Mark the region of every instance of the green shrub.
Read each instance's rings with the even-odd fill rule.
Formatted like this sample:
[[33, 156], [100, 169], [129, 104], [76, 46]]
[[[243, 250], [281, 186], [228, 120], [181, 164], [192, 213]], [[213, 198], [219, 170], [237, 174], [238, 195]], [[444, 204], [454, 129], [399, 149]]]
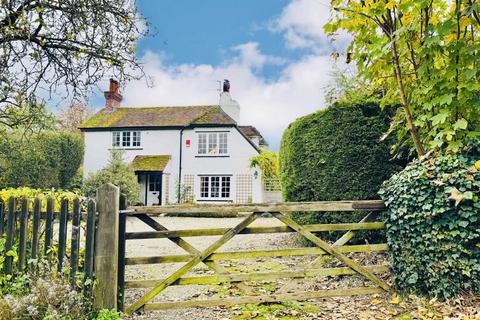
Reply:
[[263, 149], [260, 154], [254, 156], [249, 159], [249, 168], [259, 168], [261, 171], [261, 176], [263, 180], [268, 179], [274, 179], [278, 178], [279, 172], [279, 166], [278, 153], [264, 149]]
[[97, 188], [106, 183], [112, 183], [119, 187], [122, 193], [126, 194], [128, 204], [137, 204], [140, 190], [134, 170], [129, 164], [124, 161], [120, 150], [112, 150], [110, 160], [106, 167], [95, 173], [91, 173], [84, 182], [83, 187], [83, 191], [86, 196], [95, 197]]
[[118, 312], [114, 310], [103, 309], [99, 311], [95, 319], [96, 320], [120, 320], [122, 319], [119, 312]]
[[64, 132], [40, 132], [27, 137], [18, 135], [14, 135], [5, 140], [0, 143], [0, 187], [27, 187], [47, 189], [54, 188], [67, 188], [79, 169], [83, 156], [83, 140], [79, 134]]
[[29, 209], [33, 210], [34, 199], [38, 197], [41, 199], [42, 211], [46, 211], [47, 199], [50, 197], [54, 199], [54, 210], [59, 212], [60, 208], [60, 204], [61, 200], [65, 198], [69, 200], [71, 204], [74, 199], [78, 198], [82, 198], [81, 194], [77, 192], [62, 190], [46, 190], [24, 187], [18, 188], [8, 188], [0, 190], [0, 201], [4, 203], [6, 209], [8, 203], [8, 199], [13, 196], [17, 202], [17, 206], [20, 206], [22, 198], [26, 197], [30, 200], [29, 205]]
[[386, 218], [388, 243], [390, 247], [391, 266], [397, 288], [403, 292], [448, 298], [465, 291], [480, 293], [480, 165], [476, 168], [474, 164], [480, 159], [480, 140], [476, 144], [472, 144], [461, 154], [451, 154], [428, 157], [420, 161], [416, 161], [384, 183], [380, 193], [388, 208]]
[[[389, 128], [389, 117], [387, 113], [381, 111], [377, 104], [370, 102], [359, 104], [351, 104], [343, 102], [334, 104], [326, 109], [306, 116], [290, 124], [282, 138], [280, 152], [280, 175], [282, 186], [283, 196], [286, 201], [325, 201], [378, 199], [377, 193], [383, 181], [389, 178], [400, 166], [389, 160], [389, 150], [387, 142], [381, 142], [380, 138]], [[347, 222], [357, 222], [366, 214], [362, 213], [305, 213], [293, 214], [293, 218], [302, 224]], [[324, 235], [328, 240], [337, 237], [338, 233]]]

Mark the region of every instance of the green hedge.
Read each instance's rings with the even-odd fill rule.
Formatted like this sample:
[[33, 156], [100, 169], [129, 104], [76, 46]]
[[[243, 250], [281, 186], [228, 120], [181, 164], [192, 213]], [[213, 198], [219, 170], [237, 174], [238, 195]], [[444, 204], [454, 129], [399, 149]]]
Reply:
[[388, 242], [390, 246], [391, 265], [397, 288], [402, 292], [449, 298], [463, 292], [480, 293], [480, 161], [475, 168], [475, 162], [480, 160], [480, 140], [466, 148], [463, 154], [454, 154], [434, 156], [413, 163], [385, 183], [380, 192], [388, 207], [386, 219]]
[[[377, 193], [383, 181], [389, 178], [399, 168], [398, 164], [392, 163], [389, 159], [389, 143], [380, 141], [382, 135], [389, 129], [389, 116], [386, 112], [382, 112], [377, 104], [372, 102], [368, 102], [361, 104], [337, 103], [325, 109], [298, 119], [289, 126], [282, 137], [280, 152], [280, 174], [283, 192], [283, 196], [286, 201], [324, 201], [345, 200], [378, 199]], [[364, 214], [360, 213], [310, 213], [308, 214], [294, 214], [293, 216], [299, 223], [358, 222]], [[339, 234], [332, 234], [328, 237], [332, 239]]]
[[56, 132], [46, 131], [26, 137], [16, 134], [0, 142], [0, 187], [6, 188], [11, 187], [27, 187], [45, 189], [55, 188], [70, 189], [72, 181], [76, 175], [82, 162], [84, 149], [83, 140], [79, 134], [66, 132]]

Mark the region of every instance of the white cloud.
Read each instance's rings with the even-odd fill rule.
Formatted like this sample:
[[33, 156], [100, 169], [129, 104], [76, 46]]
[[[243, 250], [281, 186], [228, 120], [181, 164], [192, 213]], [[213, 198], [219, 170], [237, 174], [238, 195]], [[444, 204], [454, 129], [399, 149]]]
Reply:
[[327, 37], [323, 31], [323, 26], [328, 20], [330, 16], [328, 1], [324, 0], [292, 0], [284, 9], [279, 17], [270, 23], [270, 29], [275, 32], [282, 32], [284, 37], [286, 46], [292, 49], [304, 48], [311, 49], [320, 54], [330, 54], [333, 50], [342, 51], [348, 45], [350, 38], [345, 34], [339, 34], [336, 38], [336, 40], [333, 44]]
[[217, 82], [228, 78], [232, 84], [231, 95], [241, 104], [241, 124], [252, 124], [262, 131], [273, 148], [277, 148], [283, 130], [295, 119], [323, 107], [323, 89], [330, 81], [330, 74], [332, 67], [332, 62], [329, 56], [312, 55], [306, 56], [300, 60], [286, 65], [278, 78], [273, 81], [266, 80], [255, 72], [258, 68], [262, 68], [265, 64], [284, 62], [274, 57], [265, 56], [258, 49], [257, 44], [248, 43], [233, 48], [239, 55], [217, 66], [205, 64], [196, 65], [192, 64], [167, 65], [161, 55], [149, 51], [143, 58], [147, 74], [152, 78], [153, 86], [147, 86], [145, 80], [136, 81], [128, 83], [123, 91], [124, 98], [123, 105], [128, 106], [193, 105], [204, 104], [217, 104], [219, 95]]

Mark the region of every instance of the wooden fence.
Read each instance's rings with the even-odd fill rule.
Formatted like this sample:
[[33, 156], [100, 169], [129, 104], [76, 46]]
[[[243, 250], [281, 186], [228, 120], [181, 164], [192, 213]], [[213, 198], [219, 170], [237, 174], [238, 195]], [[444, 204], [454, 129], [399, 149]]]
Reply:
[[[80, 266], [85, 278], [92, 278], [93, 274], [95, 225], [96, 221], [96, 205], [94, 200], [83, 201], [76, 199], [70, 202], [66, 199], [60, 200], [60, 211], [54, 211], [55, 200], [51, 197], [46, 200], [45, 210], [42, 210], [42, 202], [41, 198], [29, 199], [25, 197], [18, 202], [12, 196], [6, 203], [0, 202], [0, 236], [5, 238], [5, 249], [0, 255], [4, 255], [3, 273], [7, 275], [14, 275], [28, 270], [30, 266], [28, 262], [31, 259], [37, 260], [43, 258], [55, 264], [58, 272], [64, 272], [65, 262], [68, 261], [70, 282], [74, 285]], [[80, 256], [81, 243], [84, 243], [83, 257]], [[81, 257], [83, 261], [83, 265], [78, 264]]]
[[[217, 212], [246, 212], [245, 218], [237, 225], [231, 228], [194, 229], [182, 230], [169, 230], [152, 217], [153, 213], [143, 212], [122, 211], [119, 218], [118, 295], [119, 309], [123, 309], [124, 288], [150, 288], [150, 290], [124, 309], [128, 315], [139, 310], [148, 311], [162, 309], [197, 307], [228, 306], [239, 304], [273, 302], [288, 300], [301, 300], [324, 297], [369, 294], [388, 292], [392, 289], [376, 275], [388, 271], [388, 265], [371, 265], [363, 266], [347, 255], [362, 252], [379, 252], [388, 250], [388, 246], [384, 244], [347, 245], [358, 230], [378, 230], [384, 228], [384, 223], [376, 220], [379, 211], [385, 208], [382, 201], [340, 201], [334, 202], [288, 203], [277, 204], [229, 205], [166, 206], [152, 210], [155, 214], [184, 212], [197, 214]], [[315, 291], [289, 292], [284, 288], [272, 294], [254, 295], [221, 299], [195, 300], [151, 303], [156, 296], [170, 286], [185, 285], [207, 285], [223, 283], [233, 283], [248, 286], [248, 281], [257, 281], [283, 279], [293, 279], [313, 277], [338, 276], [341, 275], [361, 275], [372, 285], [356, 288], [319, 290]], [[228, 252], [217, 252], [220, 247], [238, 234], [278, 233], [296, 232], [314, 243], [316, 247], [284, 249]], [[311, 254], [318, 257], [310, 265], [299, 270], [262, 273], [258, 272], [251, 272], [243, 274], [230, 274], [219, 261], [265, 257], [285, 257]], [[366, 211], [365, 217], [357, 223], [299, 225], [283, 212], [309, 212], [311, 211]], [[125, 257], [126, 241], [136, 239], [162, 239], [166, 238], [185, 250], [187, 254], [140, 257]], [[172, 263], [185, 262], [182, 266], [163, 279], [135, 280], [125, 281], [125, 265]], [[200, 236], [222, 236], [202, 252], [197, 249], [183, 238]], [[267, 211], [284, 224], [280, 226], [256, 227], [249, 225]], [[154, 230], [142, 232], [129, 232], [125, 230], [127, 216], [138, 219]], [[201, 262], [214, 271], [216, 275], [185, 277], [185, 274]], [[346, 232], [331, 245], [312, 232], [344, 231]], [[326, 255], [341, 261], [345, 267], [325, 268]]]

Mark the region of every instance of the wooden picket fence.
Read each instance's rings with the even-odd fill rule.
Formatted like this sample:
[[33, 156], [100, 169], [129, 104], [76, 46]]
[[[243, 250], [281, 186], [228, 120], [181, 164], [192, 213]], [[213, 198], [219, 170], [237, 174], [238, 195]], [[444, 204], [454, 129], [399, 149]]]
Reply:
[[[82, 271], [86, 280], [92, 278], [94, 270], [94, 250], [96, 215], [96, 203], [92, 200], [75, 199], [71, 202], [66, 199], [60, 200], [60, 211], [54, 211], [54, 199], [49, 197], [46, 201], [46, 210], [42, 210], [42, 202], [41, 198], [29, 199], [24, 197], [17, 204], [17, 199], [10, 197], [6, 203], [0, 202], [0, 237], [5, 237], [5, 251], [0, 253], [4, 257], [3, 274], [13, 276], [28, 270], [29, 266], [28, 260], [42, 258], [53, 263], [58, 272], [64, 272], [65, 262], [69, 261], [69, 274], [70, 282], [75, 285], [77, 271]], [[80, 257], [84, 261], [82, 270], [78, 270]], [[80, 246], [84, 243], [83, 257], [80, 256]], [[70, 227], [70, 237], [67, 235]], [[70, 240], [70, 245], [68, 250], [68, 240]]]
[[[347, 245], [358, 230], [380, 230], [385, 228], [384, 222], [378, 221], [378, 213], [385, 208], [383, 201], [337, 201], [333, 202], [288, 203], [277, 204], [166, 206], [154, 209], [150, 215], [146, 209], [140, 213], [129, 211], [121, 211], [120, 216], [118, 236], [119, 241], [118, 292], [119, 310], [123, 308], [124, 289], [149, 288], [148, 292], [124, 308], [125, 313], [130, 314], [140, 310], [147, 311], [163, 309], [201, 307], [228, 306], [240, 304], [274, 302], [289, 300], [298, 301], [315, 298], [383, 293], [391, 291], [391, 287], [376, 274], [388, 272], [388, 265], [362, 265], [347, 255], [363, 252], [383, 252], [389, 250], [386, 243], [379, 244]], [[272, 294], [253, 295], [220, 299], [196, 300], [165, 302], [151, 302], [156, 296], [170, 286], [185, 285], [208, 285], [226, 283], [240, 284], [247, 287], [249, 281], [288, 279], [292, 280], [313, 277], [341, 276], [342, 275], [360, 275], [371, 285], [355, 288], [319, 290], [314, 291], [290, 292], [284, 288]], [[238, 234], [278, 233], [296, 232], [311, 241], [316, 247], [267, 250], [250, 250], [230, 252], [218, 252], [220, 247]], [[163, 213], [182, 213], [240, 212], [246, 213], [245, 218], [237, 225], [231, 228], [169, 230], [151, 216]], [[313, 263], [300, 270], [261, 273], [253, 272], [238, 274], [229, 273], [220, 261], [257, 258], [298, 256], [299, 255], [317, 256]], [[188, 254], [139, 257], [125, 257], [126, 241], [137, 239], [166, 239], [181, 247]], [[364, 218], [357, 223], [347, 223], [300, 225], [290, 218], [287, 212], [312, 212], [322, 212], [339, 211], [366, 211]], [[135, 280], [125, 281], [125, 265], [139, 265], [184, 262], [183, 266], [175, 270], [167, 277], [163, 279]], [[199, 236], [222, 236], [203, 251], [194, 248], [185, 238]], [[264, 213], [269, 213], [282, 222], [283, 226], [255, 227], [248, 226]], [[154, 231], [138, 232], [127, 232], [126, 227], [127, 216], [140, 220]], [[214, 271], [215, 275], [185, 277], [186, 273], [201, 262]], [[333, 245], [321, 239], [316, 233], [326, 231], [346, 231]], [[323, 267], [327, 256], [339, 260], [345, 267], [328, 268]]]

